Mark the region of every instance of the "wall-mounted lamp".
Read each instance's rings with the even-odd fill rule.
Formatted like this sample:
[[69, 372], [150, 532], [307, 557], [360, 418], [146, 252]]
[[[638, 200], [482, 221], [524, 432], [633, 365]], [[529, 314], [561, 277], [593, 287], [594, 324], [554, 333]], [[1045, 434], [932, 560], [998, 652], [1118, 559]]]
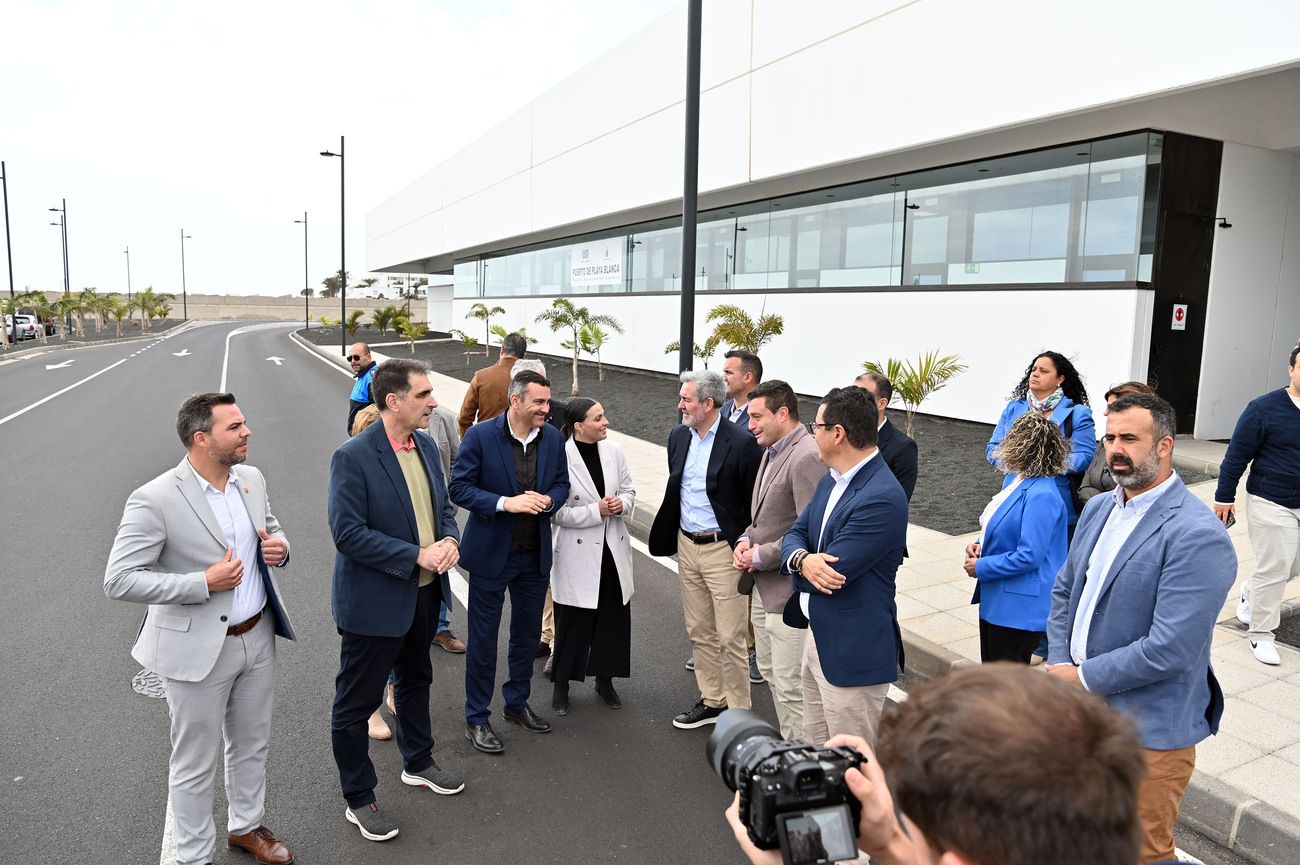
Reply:
[[1224, 229], [1230, 229], [1234, 226], [1224, 217], [1215, 217], [1219, 228]]

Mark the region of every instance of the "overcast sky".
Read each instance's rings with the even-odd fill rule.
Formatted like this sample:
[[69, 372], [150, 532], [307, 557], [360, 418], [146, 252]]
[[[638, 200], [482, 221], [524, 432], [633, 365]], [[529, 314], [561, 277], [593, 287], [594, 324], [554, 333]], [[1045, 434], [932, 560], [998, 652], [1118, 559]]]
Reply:
[[[308, 210], [311, 285], [317, 289], [339, 260], [339, 161], [318, 156], [346, 135], [348, 268], [354, 279], [364, 272], [364, 218], [369, 209], [561, 80], [677, 5], [679, 0], [420, 0], [193, 3], [96, 0], [5, 0], [0, 51], [0, 159], [6, 163], [15, 288], [62, 289], [58, 216], [48, 210], [66, 199], [71, 287], [125, 292], [129, 255], [131, 286], [180, 293], [180, 232], [184, 228], [187, 288], [198, 293], [289, 294], [303, 287], [302, 213]], [[0, 291], [9, 287], [0, 269]]]

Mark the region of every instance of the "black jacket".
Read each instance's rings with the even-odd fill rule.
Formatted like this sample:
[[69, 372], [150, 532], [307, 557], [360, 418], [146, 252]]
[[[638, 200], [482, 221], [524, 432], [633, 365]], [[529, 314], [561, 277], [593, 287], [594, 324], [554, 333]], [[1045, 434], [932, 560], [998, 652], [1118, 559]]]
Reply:
[[878, 434], [878, 447], [886, 463], [902, 487], [907, 498], [910, 502], [918, 477], [918, 450], [916, 442], [886, 419]]

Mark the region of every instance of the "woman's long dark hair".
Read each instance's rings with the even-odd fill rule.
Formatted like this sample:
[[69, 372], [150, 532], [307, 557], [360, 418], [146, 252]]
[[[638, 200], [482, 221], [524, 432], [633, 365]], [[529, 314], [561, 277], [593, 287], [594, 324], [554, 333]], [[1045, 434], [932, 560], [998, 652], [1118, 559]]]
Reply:
[[594, 399], [580, 397], [572, 400], [568, 403], [563, 428], [563, 436], [566, 441], [572, 436], [575, 424], [585, 421], [587, 415], [593, 406], [598, 403]]
[[1028, 366], [1023, 377], [1010, 396], [1011, 400], [1025, 399], [1029, 388], [1029, 379], [1037, 360], [1042, 357], [1047, 357], [1052, 360], [1058, 374], [1065, 376], [1060, 389], [1075, 405], [1089, 405], [1088, 396], [1080, 375], [1070, 360], [1064, 356], [1054, 351], [1043, 351], [1036, 355]]

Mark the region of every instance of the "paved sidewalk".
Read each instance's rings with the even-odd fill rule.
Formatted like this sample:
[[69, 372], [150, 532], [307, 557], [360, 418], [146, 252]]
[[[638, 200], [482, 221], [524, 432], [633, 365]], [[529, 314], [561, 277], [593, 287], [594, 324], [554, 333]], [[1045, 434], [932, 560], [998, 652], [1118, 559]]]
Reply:
[[[1235, 588], [1222, 610], [1214, 638], [1213, 663], [1227, 699], [1221, 732], [1198, 746], [1197, 767], [1182, 809], [1183, 820], [1219, 843], [1262, 865], [1300, 865], [1300, 651], [1278, 643], [1283, 665], [1273, 668], [1255, 661], [1235, 616]], [[965, 547], [977, 533], [951, 536], [915, 525], [908, 525], [908, 556], [897, 576], [897, 605], [909, 666], [922, 675], [933, 675], [951, 666], [979, 662], [977, 607], [970, 604], [974, 584], [961, 568]], [[631, 521], [635, 533], [644, 539], [664, 494], [667, 476], [666, 448], [610, 429], [609, 437], [623, 446], [638, 495]], [[1180, 438], [1175, 450], [1178, 465], [1215, 474], [1226, 445]], [[441, 402], [458, 411], [468, 384], [463, 381], [433, 372], [434, 394]], [[1239, 556], [1238, 581], [1252, 572], [1254, 562], [1242, 514], [1230, 534]], [[1211, 503], [1215, 485], [1213, 479], [1190, 487], [1200, 499]], [[1300, 606], [1300, 582], [1288, 586], [1288, 607]], [[303, 342], [304, 346], [343, 366], [342, 359]], [[386, 356], [371, 351], [378, 362]]]

